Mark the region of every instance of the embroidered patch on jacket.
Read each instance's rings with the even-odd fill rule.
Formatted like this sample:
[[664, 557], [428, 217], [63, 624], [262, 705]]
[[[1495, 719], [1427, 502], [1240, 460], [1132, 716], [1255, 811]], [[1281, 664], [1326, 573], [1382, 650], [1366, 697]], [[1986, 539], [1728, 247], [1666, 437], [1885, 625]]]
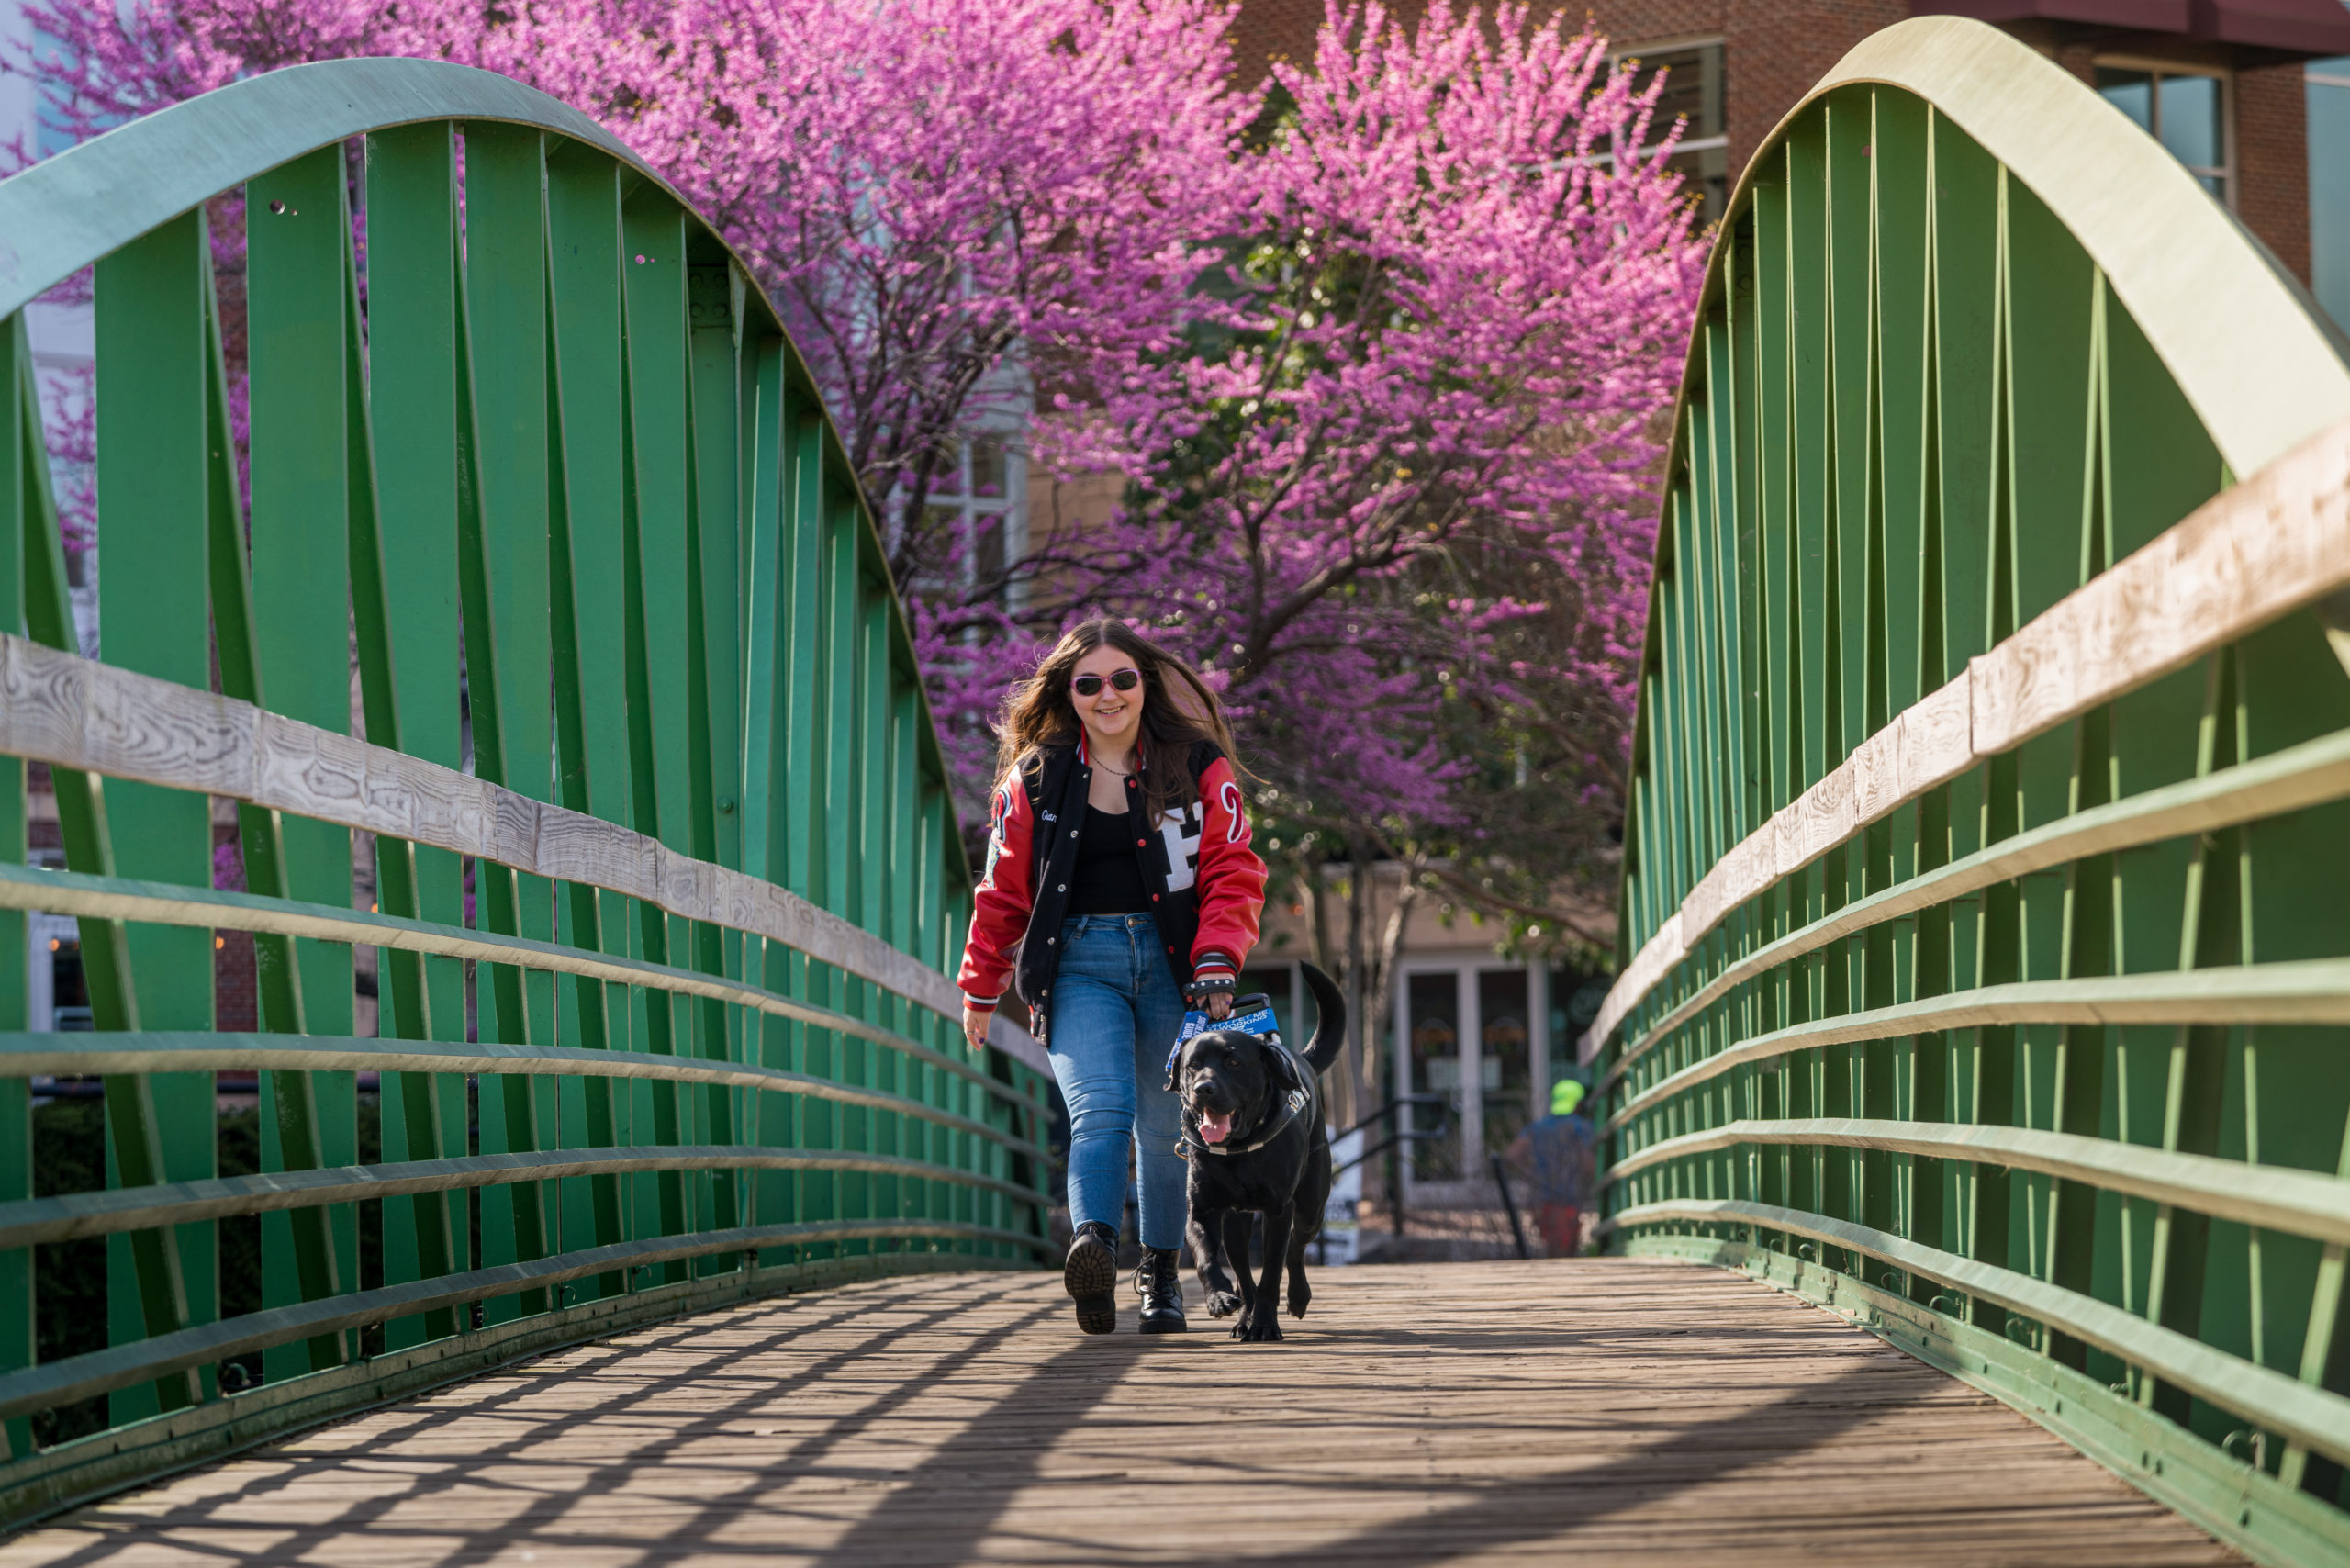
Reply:
[[1196, 804], [1163, 813], [1158, 824], [1166, 862], [1168, 890], [1181, 891], [1195, 884], [1204, 821]]

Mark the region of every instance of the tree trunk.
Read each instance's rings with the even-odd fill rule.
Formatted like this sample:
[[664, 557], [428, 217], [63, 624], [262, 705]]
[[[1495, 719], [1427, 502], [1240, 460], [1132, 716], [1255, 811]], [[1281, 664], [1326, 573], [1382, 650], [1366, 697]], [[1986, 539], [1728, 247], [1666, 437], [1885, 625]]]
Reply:
[[[1308, 866], [1302, 879], [1308, 913], [1313, 962], [1326, 974], [1340, 978], [1348, 972], [1347, 963], [1334, 951], [1326, 886], [1326, 862], [1317, 861]], [[1371, 1108], [1362, 1104], [1357, 1090], [1358, 1077], [1351, 1054], [1343, 1054], [1336, 1070], [1327, 1076], [1326, 1083], [1330, 1095], [1329, 1121], [1335, 1129], [1349, 1126]], [[1359, 1018], [1348, 1033], [1348, 1053], [1362, 1034]]]
[[[1394, 1023], [1393, 1015], [1396, 989], [1393, 980], [1410, 914], [1420, 894], [1419, 877], [1423, 857], [1416, 854], [1402, 867], [1398, 893], [1382, 935], [1371, 981], [1373, 1001], [1369, 1011], [1369, 1038], [1375, 1041], [1387, 1038]], [[1377, 1063], [1371, 1062], [1367, 1081], [1374, 1096], [1377, 1091]], [[1399, 1082], [1394, 1088], [1398, 1094], [1411, 1092], [1408, 1083]]]

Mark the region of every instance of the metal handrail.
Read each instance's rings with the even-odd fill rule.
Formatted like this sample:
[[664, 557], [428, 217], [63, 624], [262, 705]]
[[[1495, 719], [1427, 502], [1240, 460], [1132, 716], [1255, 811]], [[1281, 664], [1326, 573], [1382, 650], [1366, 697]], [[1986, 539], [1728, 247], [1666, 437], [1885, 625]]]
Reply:
[[905, 1115], [979, 1136], [1021, 1154], [1041, 1157], [1043, 1149], [997, 1127], [912, 1099], [785, 1070], [684, 1057], [593, 1048], [453, 1043], [378, 1037], [175, 1032], [75, 1032], [64, 1034], [0, 1034], [0, 1077], [199, 1071], [260, 1067], [279, 1070], [350, 1070], [552, 1074], [699, 1084], [795, 1094]]
[[678, 1146], [537, 1151], [282, 1172], [84, 1193], [0, 1204], [0, 1250], [229, 1216], [573, 1177], [699, 1170], [834, 1171], [930, 1180], [1000, 1193], [1028, 1207], [1045, 1202], [1035, 1191], [984, 1173], [901, 1158], [827, 1151], [794, 1152], [759, 1145]]
[[[961, 994], [948, 977], [845, 919], [755, 877], [680, 855], [643, 833], [523, 796], [453, 768], [304, 724], [229, 698], [112, 666], [0, 631], [0, 751], [87, 773], [227, 797], [362, 832], [386, 834], [510, 868], [647, 900], [671, 913], [781, 942], [949, 1018], [959, 1019]], [[487, 932], [242, 893], [0, 864], [0, 906], [346, 941], [652, 984], [713, 997], [720, 977]], [[1040, 1072], [1050, 1072], [1044, 1052], [1017, 1023], [998, 1014], [988, 1043]], [[319, 760], [327, 773], [368, 785], [329, 793], [304, 787], [309, 768], [285, 767], [286, 757]], [[136, 744], [149, 724], [176, 733], [197, 763]], [[789, 1011], [805, 1005], [784, 1000], [767, 1010], [894, 1044], [860, 1021], [835, 1023]], [[86, 723], [91, 712], [109, 713], [111, 723]], [[627, 974], [578, 965], [621, 966]]]
[[[166, 1419], [26, 1459], [21, 1427], [1, 1438], [0, 1517], [18, 1517], [72, 1475], [130, 1476], [193, 1452], [167, 1431], [212, 1393], [189, 1369], [271, 1347], [269, 1409], [204, 1426], [196, 1447], [217, 1452], [369, 1395], [341, 1330], [397, 1321], [427, 1355], [485, 1364], [608, 1327], [816, 1279], [775, 1251], [871, 1240], [828, 1278], [891, 1271], [931, 1240], [979, 1268], [1044, 1254], [1042, 1148], [1024, 1138], [1044, 1055], [1007, 1020], [967, 1057], [946, 946], [970, 875], [937, 736], [868, 500], [782, 319], [731, 246], [609, 131], [555, 100], [491, 73], [421, 60], [335, 61], [264, 74], [136, 121], [0, 184], [0, 374], [27, 484], [6, 503], [31, 556], [21, 619], [0, 626], [0, 752], [50, 764], [71, 873], [0, 866], [0, 907], [80, 916], [105, 1033], [0, 1036], [0, 1080], [99, 1073], [124, 1189], [0, 1204], [0, 1251], [81, 1236], [126, 1236], [107, 1287], [151, 1338], [0, 1376], [0, 1414], [20, 1415], [155, 1381], [154, 1396], [115, 1400], [118, 1423], [160, 1406]], [[216, 693], [181, 618], [108, 639], [112, 666], [77, 656], [21, 308], [94, 263], [113, 384], [139, 392], [156, 333], [192, 331], [204, 371], [154, 393], [195, 428], [211, 508], [190, 532], [130, 485], [106, 490], [128, 534], [207, 556], [183, 581], [211, 614]], [[251, 184], [252, 310], [301, 345], [252, 367], [256, 432], [269, 389], [280, 455], [322, 437], [311, 415], [340, 398], [330, 448], [349, 473], [330, 518], [255, 467], [246, 527], [215, 292], [200, 242], [208, 199]], [[628, 633], [666, 637], [689, 589], [744, 590], [736, 647], [720, 645], [716, 606], [670, 658], [782, 678], [695, 685], [669, 658], [647, 702], [632, 687], [620, 750], [582, 689], [618, 677], [618, 640], [586, 644], [578, 617], [626, 577]], [[221, 1179], [169, 1137], [186, 1089], [147, 1074], [260, 1070], [276, 1075], [261, 1112], [293, 1170]], [[351, 714], [299, 680], [328, 617], [281, 566], [314, 525], [349, 572], [366, 741], [342, 732]], [[236, 801], [252, 894], [109, 876], [113, 865], [176, 879], [163, 835], [123, 827], [165, 798]], [[386, 1033], [459, 1035], [433, 958], [484, 965], [481, 1032], [564, 1047], [297, 1033], [353, 1027], [335, 1000], [339, 943], [383, 951]], [[291, 1216], [263, 1230], [272, 1299], [311, 1298], [212, 1325], [207, 1264], [184, 1281], [176, 1227], [270, 1211]], [[267, 1036], [136, 1028], [208, 1020], [199, 943], [170, 935], [131, 964], [129, 924], [255, 932]], [[907, 1202], [1020, 1229], [900, 1215], [743, 1226], [735, 1218], [822, 1214], [789, 1171], [915, 1180]], [[353, 1292], [330, 1204], [409, 1204], [417, 1245], [383, 1261], [393, 1286]], [[765, 790], [810, 713], [850, 767], [834, 810]], [[838, 825], [861, 808], [868, 823], [912, 804], [908, 846], [806, 863], [790, 834]], [[593, 1248], [549, 1258], [535, 1187], [563, 1178], [591, 1183]], [[386, 554], [389, 518], [421, 540], [445, 525], [461, 579], [454, 603]], [[617, 553], [625, 478], [613, 451], [687, 465], [684, 521], [637, 470], [638, 542]], [[388, 1163], [344, 1165], [360, 1128], [346, 1073], [384, 1073]], [[378, 838], [383, 914], [340, 907], [351, 847], [311, 823]], [[402, 404], [419, 383], [391, 371], [394, 317], [442, 324], [404, 338], [458, 406]], [[368, 275], [352, 251], [342, 146], [367, 136]], [[513, 1193], [513, 1232], [482, 1228], [479, 1269], [452, 1193]], [[736, 1286], [636, 1292], [633, 1271], [700, 1258]], [[491, 674], [511, 657], [540, 669], [535, 740]], [[476, 1305], [512, 1297], [528, 1331], [462, 1345]], [[453, 859], [488, 869], [481, 928], [456, 924]], [[774, 584], [854, 600], [821, 641]], [[625, 207], [630, 247], [675, 263], [641, 274], [597, 247]], [[468, 1130], [435, 1075], [479, 1076], [484, 1114]], [[447, 463], [456, 515], [415, 508], [418, 474]], [[476, 769], [458, 767], [447, 699], [470, 690]], [[786, 1148], [776, 1126], [770, 1094], [797, 1095], [811, 1136]], [[584, 1129], [568, 1089], [544, 1137], [546, 1076], [588, 1081]], [[720, 431], [744, 462], [732, 504], [708, 466]], [[854, 703], [800, 702], [800, 678], [854, 679]], [[599, 1274], [588, 1306], [547, 1301], [548, 1286]], [[708, 402], [716, 354], [733, 355], [733, 406]], [[880, 1114], [837, 1119], [845, 1149], [813, 1148], [834, 1104]], [[724, 525], [730, 543], [684, 577], [701, 530]], [[31, 1326], [10, 1311], [6, 1360], [31, 1355]], [[122, 438], [103, 433], [98, 466], [135, 462]], [[100, 779], [126, 788], [110, 845]], [[630, 334], [623, 365], [578, 350]], [[166, 270], [187, 287], [110, 286]], [[617, 1203], [634, 1174], [658, 1204]]]
[[[2342, 342], [2296, 280], [2244, 241], [2244, 232], [2162, 146], [2035, 50], [1993, 28], [1961, 17], [1928, 17], [1903, 21], [1862, 41], [1782, 117], [1732, 188], [1724, 235], [1751, 206], [1768, 158], [1824, 97], [1860, 84], [1886, 84], [1915, 95], [1972, 139], [2056, 212], [2135, 318], [2235, 476], [2254, 475], [2317, 431], [2350, 417], [2350, 369]], [[1581, 1047], [1585, 1060], [1673, 965], [1633, 961], [1612, 990]], [[1665, 938], [1685, 957], [1712, 919], [1681, 921], [1691, 905], [1710, 914], [1715, 908], [1694, 885], [1641, 946]], [[1704, 332], [1694, 336], [1672, 425], [1683, 429], [1707, 349]], [[1715, 246], [1702, 291], [1700, 319], [1729, 292], [1725, 246]], [[1857, 822], [1832, 831], [1817, 845], [1819, 853], [1860, 832]], [[1678, 442], [1669, 456], [1668, 490], [1689, 460]]]
[[[872, 1042], [973, 1083], [999, 1098], [1024, 1103], [1017, 1090], [977, 1068], [898, 1031], [722, 975], [484, 930], [223, 890], [185, 887], [0, 863], [0, 907], [171, 925], [301, 936], [599, 980], [727, 1002]], [[904, 997], [904, 1001], [935, 1010], [941, 998]]]
[[2000, 1024], [2350, 1024], [2350, 958], [2326, 958], [1992, 985], [1881, 1008], [1838, 1014], [1754, 1036], [1693, 1062], [1632, 1095], [1604, 1125], [1610, 1132], [1666, 1099], [1739, 1067], [1818, 1047], [1891, 1038], [1920, 1033]]
[[1621, 1047], [1595, 1087], [1603, 1094], [1674, 1032], [1738, 987], [1798, 957], [1906, 915], [2083, 856], [2145, 846], [2196, 833], [2210, 832], [2350, 795], [2350, 735], [2335, 734], [2060, 819], [1990, 845], [1947, 866], [1869, 895], [1736, 959]]
[[1339, 1133], [1334, 1142], [1376, 1123], [1392, 1120], [1399, 1109], [1407, 1105], [1436, 1104], [1445, 1113], [1432, 1130], [1402, 1127], [1382, 1141], [1369, 1147], [1353, 1159], [1333, 1169], [1334, 1177], [1401, 1143], [1438, 1140], [1449, 1134], [1450, 1100], [1448, 1095], [1423, 1093], [1396, 1096], [1389, 1100], [1381, 1109]]
[[1838, 1118], [1741, 1121], [1664, 1140], [1625, 1155], [1611, 1163], [1604, 1182], [1613, 1184], [1677, 1159], [1744, 1145], [1863, 1148], [1990, 1164], [2092, 1183], [2103, 1190], [2334, 1245], [2350, 1245], [2350, 1182], [2327, 1173], [2168, 1150], [2099, 1137], [2005, 1126]]

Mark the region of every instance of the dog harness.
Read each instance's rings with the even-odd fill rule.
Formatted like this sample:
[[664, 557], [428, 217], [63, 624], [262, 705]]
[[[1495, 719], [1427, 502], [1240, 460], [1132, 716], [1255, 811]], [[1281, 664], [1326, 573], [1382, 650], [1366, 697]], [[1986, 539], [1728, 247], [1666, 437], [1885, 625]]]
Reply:
[[1194, 1151], [1225, 1156], [1253, 1152], [1266, 1146], [1289, 1126], [1312, 1101], [1309, 1092], [1301, 1089], [1292, 1089], [1284, 1097], [1284, 1110], [1252, 1141], [1244, 1145], [1225, 1146], [1199, 1143], [1188, 1134], [1178, 1145], [1175, 1153], [1185, 1159], [1192, 1158]]
[[[1262, 1129], [1254, 1140], [1244, 1145], [1221, 1146], [1200, 1143], [1188, 1134], [1178, 1144], [1175, 1151], [1181, 1158], [1191, 1159], [1193, 1150], [1221, 1156], [1252, 1153], [1272, 1141], [1313, 1103], [1315, 1096], [1309, 1090], [1300, 1088], [1287, 1092], [1281, 1114]], [[1310, 1066], [1282, 1041], [1277, 1032], [1269, 1026], [1259, 1026], [1254, 1013], [1246, 1019], [1224, 1025], [1257, 1035], [1263, 1044], [1281, 1053], [1298, 1075], [1312, 1082], [1316, 1079]], [[1269, 1001], [1261, 1012], [1265, 1025], [1270, 1025], [1271, 1012]], [[1170, 1055], [1169, 1067], [1171, 1073], [1174, 1058]]]

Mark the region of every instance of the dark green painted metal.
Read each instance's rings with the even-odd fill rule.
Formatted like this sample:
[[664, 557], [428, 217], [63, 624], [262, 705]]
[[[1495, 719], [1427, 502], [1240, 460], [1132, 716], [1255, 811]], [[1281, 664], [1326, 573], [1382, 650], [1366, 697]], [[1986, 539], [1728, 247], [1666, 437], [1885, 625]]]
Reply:
[[[2011, 1302], [1951, 1288], [1956, 1274], [1995, 1269], [2055, 1306], [2029, 1327], [2039, 1378], [2116, 1389], [2097, 1421], [2151, 1430], [2203, 1481], [2179, 1486], [2115, 1466], [2221, 1533], [2286, 1561], [2341, 1541], [2350, 1412], [2344, 1249], [2315, 1219], [2255, 1226], [2156, 1198], [2093, 1157], [1998, 1163], [1982, 1149], [2129, 1146], [2350, 1180], [2350, 1081], [2339, 1070], [2350, 1012], [2350, 906], [2339, 896], [2350, 787], [2327, 760], [2350, 741], [2350, 678], [2304, 610], [1914, 796], [1692, 939], [1599, 1050], [1610, 1214], [1649, 1215], [1616, 1235], [1626, 1249], [1785, 1267], [1798, 1246], [1874, 1303], [1949, 1301], [1928, 1357], [1954, 1366], [2010, 1328]], [[1863, 83], [1823, 92], [1781, 126], [1732, 203], [1689, 354], [1660, 531], [1626, 823], [1621, 957], [1628, 964], [1726, 855], [1975, 659], [2137, 550], [2232, 481], [2204, 419], [2064, 216], [1920, 95]], [[2178, 1383], [2160, 1358], [2081, 1328], [2112, 1313], [2307, 1389], [2307, 1425], [2266, 1445], [2264, 1486], [2292, 1498], [2274, 1535], [2236, 1524], [2218, 1444], [2263, 1414]], [[2296, 973], [2310, 998], [2288, 1017], [2244, 999]], [[1908, 1125], [1919, 1136], [1802, 1136], [1806, 1128]], [[2207, 823], [2159, 816], [2189, 799], [2220, 807]], [[2050, 1420], [2110, 1463], [2109, 1438]], [[2083, 1011], [2088, 996], [2138, 999], [2127, 1013]], [[1733, 1204], [1707, 1219], [1670, 1204]]]
[[[106, 659], [391, 749], [645, 834], [676, 856], [763, 875], [937, 969], [952, 969], [970, 882], [914, 664], [875, 532], [804, 367], [727, 247], [664, 185], [571, 111], [494, 78], [420, 62], [353, 62], [228, 88], [221, 114], [282, 97], [311, 106], [316, 141], [257, 133], [248, 162], [206, 130], [185, 191], [127, 196], [137, 230], [63, 216], [13, 272], [97, 264]], [[353, 1409], [442, 1365], [487, 1366], [607, 1323], [811, 1281], [818, 1271], [1034, 1261], [1045, 1246], [1040, 1079], [1025, 1058], [967, 1053], [956, 1020], [773, 941], [424, 845], [374, 837], [375, 896], [354, 899], [352, 828], [242, 804], [236, 813], [249, 892], [210, 890], [211, 811], [203, 793], [53, 770], [70, 875], [22, 871], [22, 763], [0, 777], [0, 1025], [22, 1029], [21, 912], [34, 897], [80, 906], [99, 1033], [0, 1042], [0, 1204], [50, 1225], [75, 1201], [30, 1198], [28, 1074], [105, 1074], [115, 1220], [77, 1220], [111, 1238], [112, 1338], [95, 1375], [29, 1366], [37, 1315], [26, 1248], [0, 1251], [0, 1401], [20, 1412], [103, 1391], [131, 1427], [36, 1454], [11, 1417], [0, 1516], [10, 1518], [274, 1428], [209, 1417], [221, 1356], [262, 1352], [267, 1408]], [[29, 366], [8, 317], [0, 628], [75, 648]], [[11, 184], [7, 204], [91, 199], [76, 181], [171, 179], [138, 123]], [[263, 1175], [213, 1177], [214, 1071], [262, 1070]], [[254, 930], [263, 1036], [214, 1035], [208, 929]], [[252, 1212], [263, 1225], [264, 1311], [216, 1327], [215, 1220]], [[241, 345], [216, 300], [207, 214], [242, 221], [248, 270]], [[353, 1038], [353, 946], [377, 954], [377, 1039]], [[231, 432], [231, 364], [243, 353], [252, 420], [249, 489]], [[356, 1167], [362, 1073], [379, 1097], [383, 1165]], [[358, 1204], [381, 1204], [383, 1249], [362, 1292]], [[50, 238], [106, 232], [105, 253], [73, 258]], [[381, 1324], [376, 1362], [352, 1361], [361, 1327]], [[173, 113], [209, 128], [205, 100]]]
[[481, 962], [509, 963], [549, 973], [581, 975], [609, 983], [650, 986], [768, 1013], [872, 1041], [919, 1058], [1009, 1100], [1021, 1100], [1020, 1091], [996, 1085], [980, 1068], [859, 1019], [739, 982], [677, 967], [666, 967], [482, 931], [251, 894], [29, 869], [0, 864], [0, 907], [53, 907], [65, 912], [176, 925], [277, 932]]
[[[0, 1058], [13, 1074], [76, 1076], [115, 1070], [220, 1070], [228, 1063], [280, 1063], [310, 1070], [444, 1070], [489, 1068], [513, 1073], [577, 1075], [612, 1080], [661, 1079], [674, 1082], [791, 1092], [841, 1103], [895, 1110], [904, 1103], [875, 1091], [754, 1064], [681, 1062], [563, 1047], [467, 1045], [351, 1036], [229, 1035], [207, 1032], [100, 1032], [97, 1044], [80, 1034], [0, 1036]], [[996, 1142], [1017, 1154], [1043, 1153], [1036, 1145], [951, 1113], [907, 1104], [903, 1113], [968, 1131], [993, 1133]]]
[[[208, 240], [205, 217], [193, 212], [98, 263], [95, 286], [96, 346], [103, 362], [122, 367], [99, 389], [97, 486], [128, 521], [117, 538], [117, 570], [101, 574], [101, 621], [115, 628], [111, 662], [188, 685], [208, 685], [209, 634], [202, 585], [207, 581], [207, 426]], [[172, 1075], [157, 1080], [110, 1078], [106, 1086], [109, 1180], [131, 1187], [213, 1174], [212, 1083], [200, 1077]], [[100, 1027], [208, 1028], [212, 1023], [210, 946], [200, 931], [132, 927], [128, 933], [118, 974], [92, 973], [91, 1002]], [[175, 1329], [213, 1316], [212, 1237], [184, 1232], [171, 1239], [157, 1232], [118, 1239], [109, 1246], [109, 1338], [118, 1343]], [[107, 792], [113, 860], [90, 865], [66, 846], [74, 868], [207, 887], [212, 879], [208, 802], [202, 796], [123, 783]], [[192, 1378], [176, 1377], [152, 1393], [126, 1389], [111, 1402], [118, 1422], [175, 1407], [197, 1395]]]
[[[459, 409], [457, 180], [454, 127], [431, 122], [373, 134], [366, 141], [369, 365], [366, 385], [376, 500], [373, 560], [354, 528], [354, 603], [372, 577], [382, 611], [360, 618], [360, 666], [369, 739], [454, 768], [464, 763], [459, 670], [461, 453], [477, 443]], [[403, 1074], [381, 1086], [381, 1138], [385, 1159], [427, 1159], [468, 1152], [464, 1082], [443, 1076]], [[464, 1265], [460, 1250], [470, 1228], [464, 1206], [432, 1195], [386, 1206], [384, 1278], [388, 1284], [448, 1273]], [[380, 902], [386, 911], [450, 924], [464, 923], [460, 857], [442, 848], [376, 839]], [[407, 1037], [464, 1038], [465, 975], [454, 960], [384, 953], [397, 1032]], [[450, 1334], [453, 1322], [401, 1319], [386, 1325], [386, 1343], [394, 1349]]]
[[[20, 317], [0, 321], [0, 625], [21, 633], [25, 626], [25, 532], [46, 524], [35, 501], [33, 474], [46, 466], [28, 434], [38, 425], [26, 325]], [[0, 1251], [0, 1373], [34, 1364], [37, 1358], [34, 1253], [27, 1247]], [[35, 1190], [29, 1083], [0, 1080], [0, 1202], [29, 1200]], [[22, 864], [27, 857], [25, 767], [12, 758], [0, 768], [0, 863]], [[26, 997], [27, 935], [23, 916], [15, 912], [0, 917], [0, 999]], [[28, 1420], [0, 1424], [0, 1452], [11, 1457], [28, 1452], [32, 1442]], [[15, 1000], [0, 1000], [0, 1029], [26, 1026], [25, 1006]]]
[[[175, 1216], [183, 1222], [211, 1215], [308, 1208], [324, 1204], [421, 1193], [460, 1193], [471, 1189], [589, 1173], [599, 1166], [615, 1171], [706, 1170], [738, 1162], [743, 1168], [854, 1170], [888, 1174], [916, 1174], [932, 1168], [923, 1162], [887, 1156], [769, 1152], [754, 1147], [692, 1145], [602, 1151], [490, 1155], [234, 1178], [0, 1204], [0, 1236], [11, 1246], [30, 1246], [152, 1226]], [[958, 1174], [947, 1179], [1024, 1196], [1020, 1190], [985, 1176]]]

